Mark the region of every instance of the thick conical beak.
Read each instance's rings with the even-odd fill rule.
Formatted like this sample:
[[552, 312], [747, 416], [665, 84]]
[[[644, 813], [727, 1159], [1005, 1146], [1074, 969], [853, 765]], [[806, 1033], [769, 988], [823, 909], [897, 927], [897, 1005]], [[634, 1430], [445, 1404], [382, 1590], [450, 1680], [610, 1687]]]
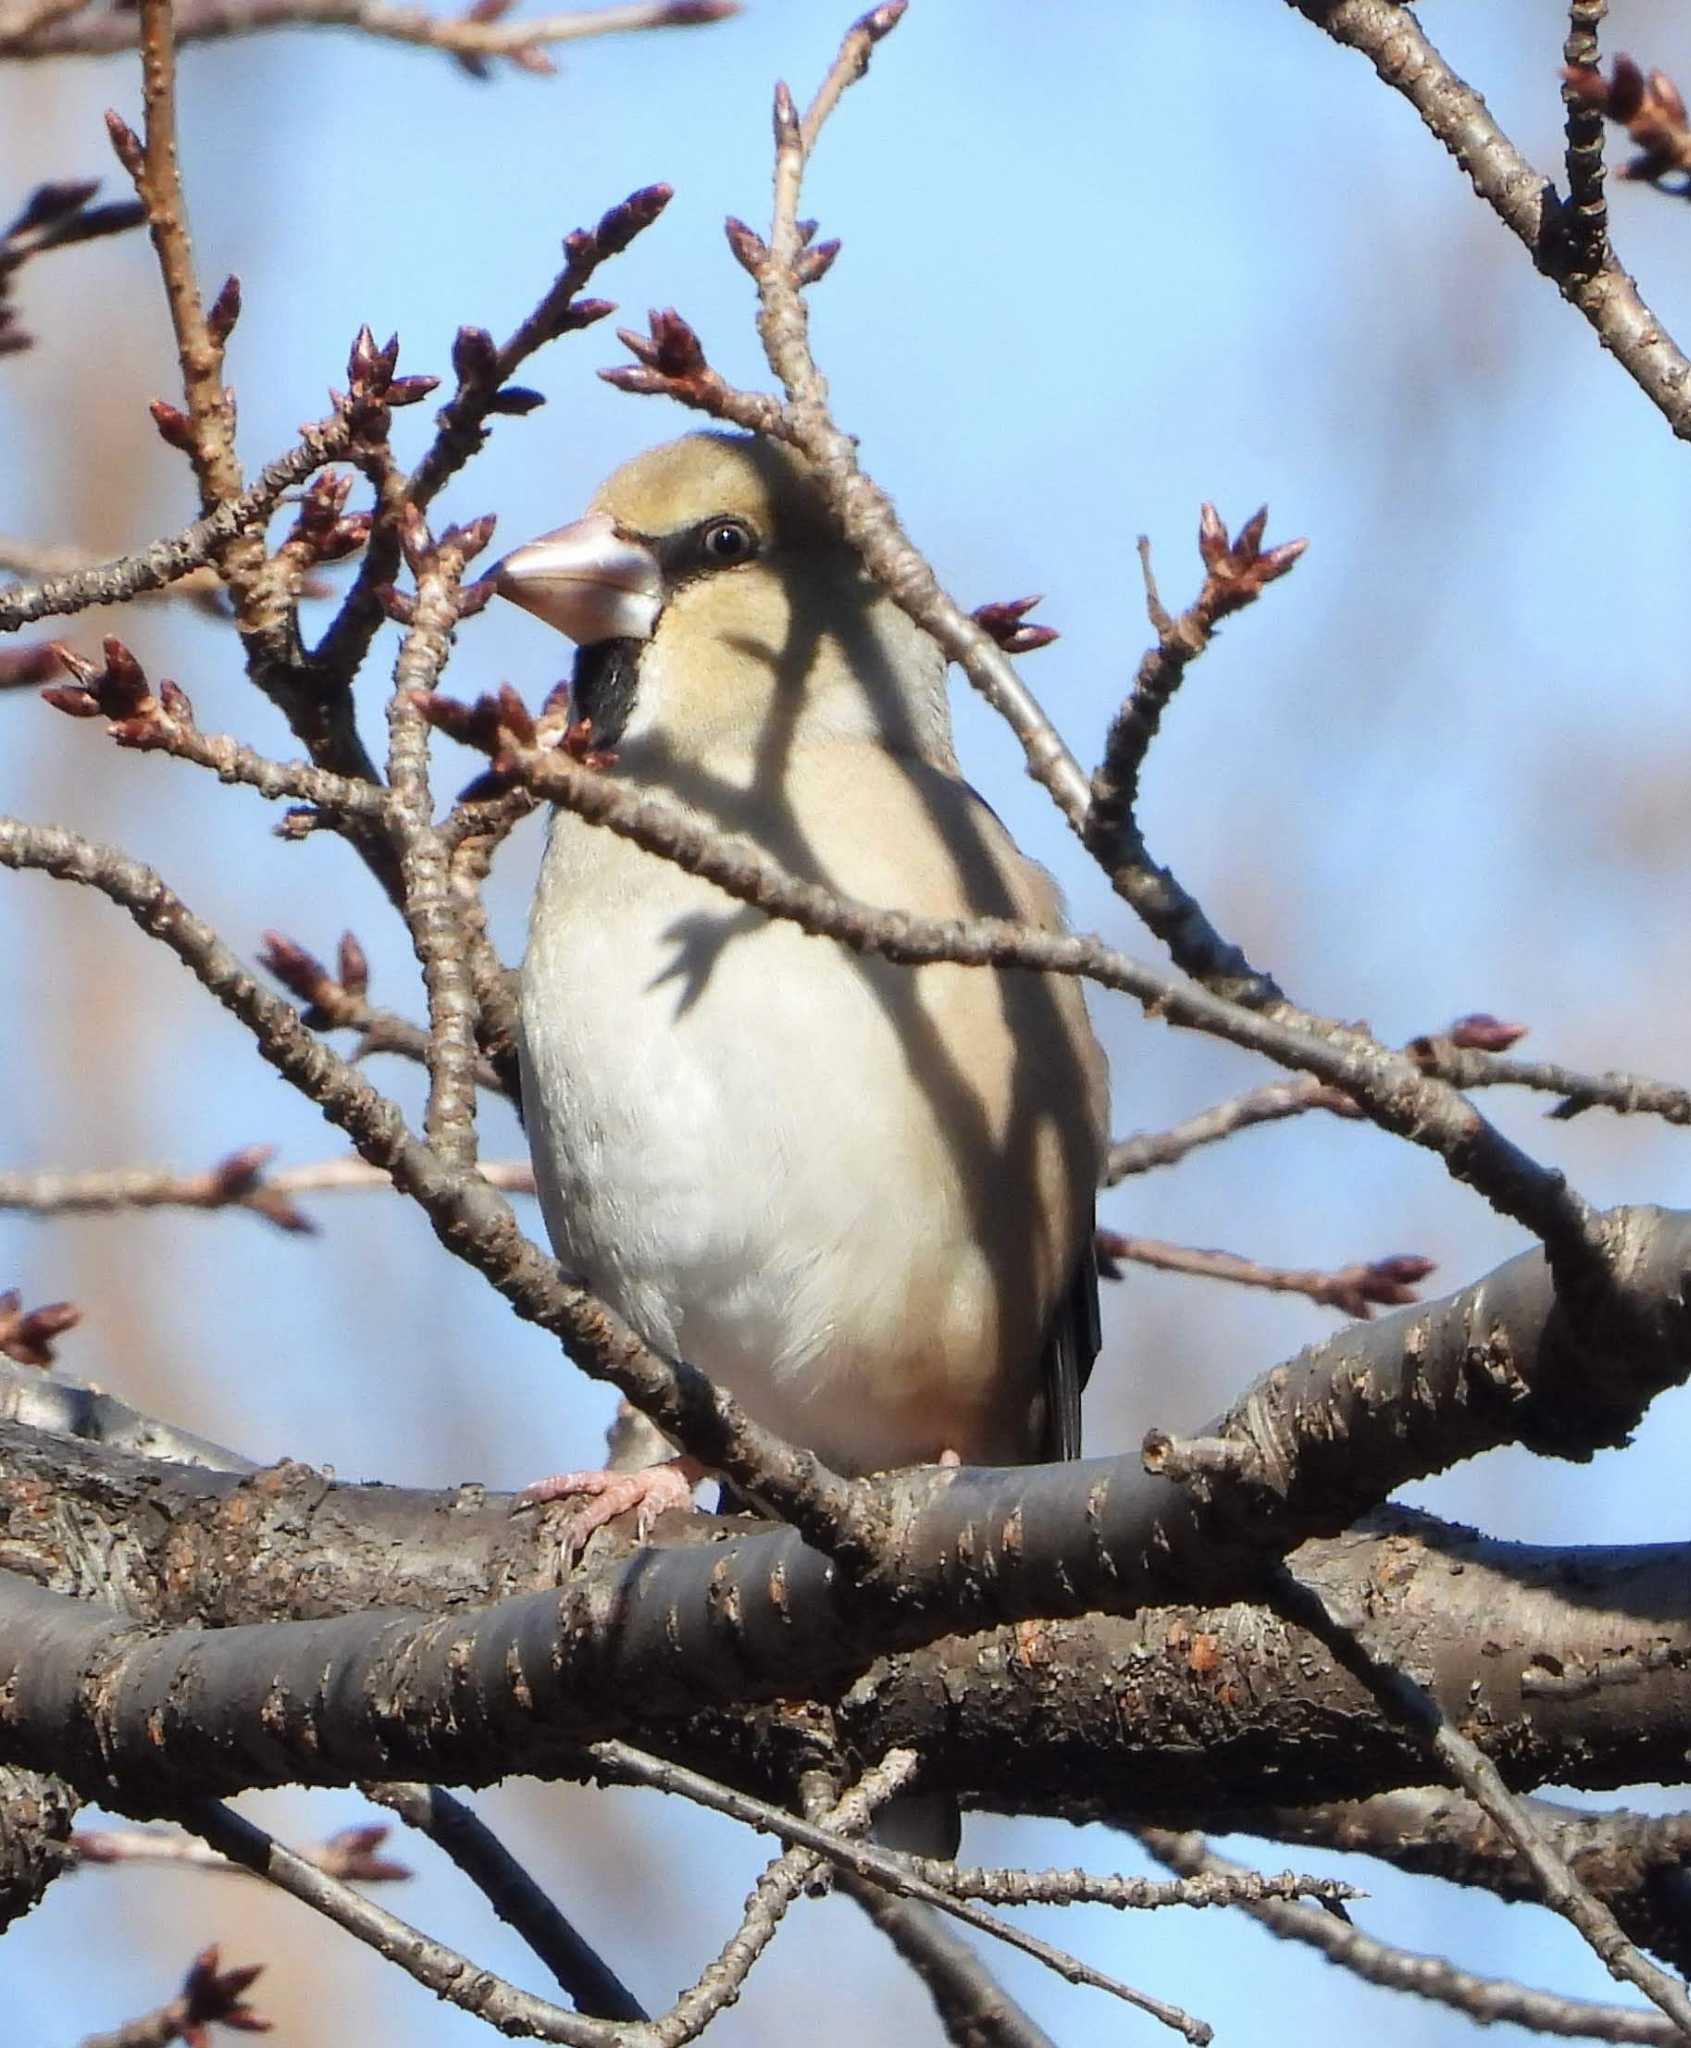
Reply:
[[584, 646], [619, 638], [647, 639], [653, 633], [663, 598], [660, 564], [648, 548], [619, 536], [610, 515], [598, 512], [514, 549], [489, 574], [497, 592]]

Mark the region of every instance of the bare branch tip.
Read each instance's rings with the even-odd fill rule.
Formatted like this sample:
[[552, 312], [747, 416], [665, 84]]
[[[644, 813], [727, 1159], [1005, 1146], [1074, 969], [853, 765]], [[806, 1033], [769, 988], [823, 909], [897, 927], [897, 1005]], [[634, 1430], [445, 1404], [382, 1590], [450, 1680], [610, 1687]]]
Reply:
[[784, 81], [778, 81], [774, 89], [773, 104], [773, 126], [777, 149], [784, 149], [798, 146], [800, 139], [800, 122], [797, 107], [790, 89]]

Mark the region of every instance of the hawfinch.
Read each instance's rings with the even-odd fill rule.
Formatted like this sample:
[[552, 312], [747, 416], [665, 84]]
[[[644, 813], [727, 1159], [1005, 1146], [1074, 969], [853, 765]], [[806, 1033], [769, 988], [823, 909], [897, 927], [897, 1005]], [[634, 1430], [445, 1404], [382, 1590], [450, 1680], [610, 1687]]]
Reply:
[[[629, 841], [560, 809], [552, 821], [521, 980], [522, 1092], [544, 1217], [557, 1256], [657, 1348], [699, 1366], [764, 1423], [849, 1475], [923, 1462], [1007, 1463], [1077, 1455], [1080, 1390], [1099, 1346], [1092, 1210], [1104, 1134], [1105, 1066], [1074, 979], [946, 964], [902, 967], [762, 914]], [[989, 915], [1059, 927], [1057, 893], [960, 774], [951, 738], [942, 650], [866, 577], [799, 457], [760, 438], [699, 433], [647, 452], [612, 475], [581, 520], [516, 549], [492, 572], [497, 591], [576, 641], [572, 709], [620, 781], [754, 842], [796, 874], [865, 902], [949, 918]], [[650, 1474], [573, 1475], [542, 1483], [535, 1496], [597, 1491], [591, 1520], [656, 1500]], [[677, 1461], [665, 1499], [688, 1496], [699, 1469]]]

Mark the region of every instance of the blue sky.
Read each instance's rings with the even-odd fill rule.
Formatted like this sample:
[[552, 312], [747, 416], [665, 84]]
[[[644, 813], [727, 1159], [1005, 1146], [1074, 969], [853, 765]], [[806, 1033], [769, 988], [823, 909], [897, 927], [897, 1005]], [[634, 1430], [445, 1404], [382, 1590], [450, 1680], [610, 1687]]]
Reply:
[[[917, 0], [818, 151], [806, 202], [846, 249], [814, 300], [815, 340], [843, 422], [962, 602], [1040, 590], [1064, 638], [1025, 671], [1082, 760], [1091, 762], [1146, 637], [1133, 543], [1148, 533], [1169, 603], [1194, 592], [1199, 502], [1237, 523], [1266, 499], [1272, 538], [1309, 535], [1305, 561], [1194, 668], [1149, 764], [1144, 812], [1152, 846], [1301, 1001], [1401, 1038], [1478, 1007], [1529, 1021], [1541, 1056], [1682, 1077], [1691, 720], [1685, 698], [1685, 453], [1396, 99], [1283, 5], [1170, 1], [1122, 10]], [[577, 45], [555, 78], [474, 83], [429, 54], [306, 32], [189, 50], [184, 59], [183, 158], [204, 273], [240, 272], [247, 310], [230, 355], [253, 468], [320, 412], [359, 322], [402, 334], [405, 368], [441, 370], [461, 320], [507, 332], [555, 271], [559, 238], [641, 183], [669, 179], [675, 204], [602, 282], [637, 325], [647, 305], [679, 305], [730, 378], [762, 384], [747, 281], [721, 243], [723, 214], [767, 215], [769, 86], [818, 78], [846, 18], [809, 0], [761, 0], [723, 28]], [[319, 1199], [321, 1239], [284, 1239], [245, 1215], [36, 1226], [0, 1218], [0, 1277], [89, 1307], [66, 1366], [242, 1449], [408, 1484], [510, 1484], [595, 1455], [608, 1403], [436, 1249], [420, 1219], [377, 1197]], [[0, 1153], [19, 1164], [203, 1163], [261, 1138], [298, 1162], [332, 1153], [332, 1136], [115, 912], [33, 880], [0, 890], [9, 980]], [[144, 401], [173, 390], [167, 326], [142, 239], [70, 252], [26, 272], [23, 302], [44, 346], [3, 366], [0, 528], [118, 550], [192, 515], [185, 465], [156, 441]], [[202, 1939], [275, 1964], [265, 1997], [285, 2045], [358, 2029], [451, 2048], [480, 2034], [282, 1903], [189, 1878], [90, 1875], [58, 1887], [6, 1949], [20, 2040], [62, 2042], [160, 1999]], [[12, 698], [0, 703], [0, 806], [122, 839], [248, 952], [272, 925], [323, 951], [351, 924], [372, 953], [377, 1000], [417, 1010], [410, 950], [342, 848], [275, 841], [264, 805]], [[1430, 1158], [1366, 1130], [1313, 1119], [1247, 1136], [1107, 1198], [1109, 1224], [1303, 1266], [1415, 1249], [1456, 1287], [1520, 1243]], [[641, 1992], [658, 2001], [726, 1935], [761, 1851], [723, 1825], [652, 1800], [510, 1787], [486, 1803]], [[1129, 1449], [1148, 1423], [1196, 1424], [1260, 1369], [1335, 1325], [1310, 1305], [1138, 1273], [1114, 1293], [1087, 1428], [1093, 1450]], [[1252, 2041], [1277, 2003], [1392, 2044], [1457, 2039], [1452, 2018], [1363, 1988], [1214, 1915], [1127, 1922], [1042, 1914], [1041, 1929]], [[442, 514], [497, 512], [505, 545], [568, 518], [610, 466], [689, 422], [593, 377], [620, 355], [606, 326], [561, 344], [532, 367], [549, 405], [499, 429]], [[1501, 1534], [1568, 1542], [1679, 1536], [1685, 1396], [1668, 1397], [1628, 1452], [1577, 1469], [1494, 1456], [1414, 1495]], [[844, 1907], [804, 1905], [720, 2037], [749, 2044], [788, 2040], [795, 2008], [815, 2041], [920, 2038], [920, 2000]], [[1369, 1872], [1375, 1932], [1594, 1997], [1603, 1972], [1549, 1917]], [[0, 74], [4, 186], [110, 170], [99, 111], [139, 112], [131, 60]], [[1433, 13], [1428, 26], [1535, 162], [1557, 163], [1559, 17], [1516, 1]], [[1684, 1136], [1598, 1116], [1547, 1126], [1539, 1103], [1491, 1098], [1486, 1107], [1599, 1200], [1691, 1201]], [[1155, 1127], [1264, 1076], [1242, 1053], [1174, 1034], [1103, 997], [1119, 1131]], [[973, 778], [1065, 885], [1076, 924], [1152, 955], [1021, 770], [1015, 742], [958, 684], [959, 743]], [[291, 752], [216, 626], [156, 607], [120, 623], [144, 660], [189, 688], [204, 723]], [[1684, 203], [1624, 187], [1612, 194], [1618, 246], [1670, 331], [1691, 329]], [[556, 638], [503, 607], [465, 628], [450, 680], [462, 694], [507, 678], [536, 699], [566, 659]], [[454, 1885], [431, 1874], [389, 1904], [531, 1982], [523, 1956]], [[978, 1821], [970, 1845], [983, 1860], [1120, 1862], [1110, 1837]], [[1008, 1963], [1007, 1977], [1059, 2040], [1116, 2029], [1095, 1998]], [[1630, 11], [1634, 54], [1691, 75], [1685, 27], [1662, 5]], [[494, 890], [501, 943], [515, 956], [538, 840], [515, 841]], [[297, 1835], [350, 1816], [352, 1797], [253, 1802]], [[812, 1920], [825, 1921], [830, 1974], [854, 1988], [816, 2008]], [[126, 1938], [88, 1954], [87, 1925], [120, 1899]], [[378, 732], [390, 633], [360, 699], [367, 732]], [[487, 1113], [489, 1154], [519, 1149], [511, 1117]], [[385, 1062], [379, 1080], [415, 1106], [417, 1077]], [[447, 751], [442, 790], [470, 771]]]

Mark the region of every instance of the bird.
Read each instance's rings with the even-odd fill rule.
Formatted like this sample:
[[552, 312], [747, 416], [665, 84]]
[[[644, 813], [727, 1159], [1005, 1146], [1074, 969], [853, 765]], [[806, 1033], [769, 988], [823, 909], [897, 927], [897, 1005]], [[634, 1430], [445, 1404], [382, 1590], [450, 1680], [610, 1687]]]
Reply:
[[[1099, 1347], [1094, 1201], [1105, 1141], [1106, 1068], [1077, 980], [1023, 970], [890, 962], [747, 906], [659, 855], [559, 807], [552, 815], [519, 983], [521, 1097], [543, 1216], [557, 1259], [660, 1351], [698, 1366], [758, 1420], [851, 1477], [919, 1464], [1003, 1464], [1079, 1456], [1081, 1391]], [[861, 901], [941, 918], [1000, 917], [1061, 930], [1059, 894], [963, 776], [953, 745], [942, 648], [875, 583], [833, 520], [814, 469], [792, 448], [765, 436], [707, 431], [648, 450], [613, 473], [578, 520], [512, 550], [489, 574], [496, 592], [575, 641], [571, 739], [631, 790], [664, 798], [720, 832], [746, 837], [796, 875]], [[580, 1533], [633, 1507], [643, 1519], [690, 1497], [702, 1468], [681, 1457], [636, 1472], [555, 1474], [525, 1498], [582, 1497]]]

